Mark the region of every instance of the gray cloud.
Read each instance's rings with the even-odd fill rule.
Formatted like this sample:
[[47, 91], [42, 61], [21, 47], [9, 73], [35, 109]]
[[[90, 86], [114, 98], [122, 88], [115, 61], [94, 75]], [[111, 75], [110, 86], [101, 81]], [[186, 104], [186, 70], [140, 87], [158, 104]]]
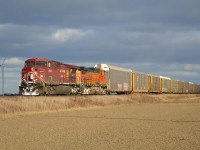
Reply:
[[[134, 69], [140, 71], [154, 73], [199, 83], [199, 77], [200, 71], [199, 67], [200, 61], [199, 57], [200, 53], [199, 49], [200, 45], [200, 1], [196, 0], [189, 1], [187, 0], [170, 0], [166, 1], [152, 0], [108, 0], [72, 0], [28, 0], [14, 0], [16, 1], [7, 0], [0, 2], [0, 59], [7, 58], [7, 76], [10, 83], [7, 82], [7, 91], [16, 91], [17, 88], [13, 89], [8, 87], [17, 87], [20, 79], [20, 69], [23, 65], [22, 62], [26, 59], [32, 57], [43, 57], [56, 60], [67, 63], [93, 65], [96, 63], [108, 63]], [[12, 69], [15, 74], [11, 73]]]

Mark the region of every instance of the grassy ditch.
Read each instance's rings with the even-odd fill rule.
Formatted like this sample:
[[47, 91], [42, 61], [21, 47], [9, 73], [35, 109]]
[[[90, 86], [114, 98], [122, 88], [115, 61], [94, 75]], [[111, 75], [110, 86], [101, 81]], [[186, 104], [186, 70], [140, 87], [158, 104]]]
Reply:
[[68, 110], [74, 108], [84, 108], [93, 107], [95, 106], [102, 107], [110, 105], [133, 104], [140, 103], [193, 103], [200, 102], [200, 95], [192, 94], [194, 95], [188, 95], [184, 94], [180, 95], [176, 94], [177, 95], [167, 94], [152, 95], [148, 94], [132, 94], [128, 95], [116, 95], [94, 96], [43, 96], [35, 97], [29, 96], [31, 97], [22, 96], [4, 97], [0, 97], [0, 115], [9, 114], [21, 113], [30, 112], [56, 111], [63, 110]]

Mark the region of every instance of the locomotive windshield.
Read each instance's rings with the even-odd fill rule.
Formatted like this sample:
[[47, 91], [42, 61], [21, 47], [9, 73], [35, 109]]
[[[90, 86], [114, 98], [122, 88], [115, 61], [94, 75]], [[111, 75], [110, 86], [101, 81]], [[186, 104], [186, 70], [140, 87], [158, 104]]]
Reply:
[[27, 61], [29, 62], [25, 62], [25, 67], [35, 66], [35, 62], [31, 61]]
[[32, 61], [28, 61], [26, 62], [25, 63], [25, 67], [38, 66], [42, 67], [47, 66], [47, 62], [41, 61], [35, 61], [37, 62]]
[[38, 66], [42, 67], [47, 66], [47, 62], [41, 61], [37, 61], [36, 64], [36, 66]]

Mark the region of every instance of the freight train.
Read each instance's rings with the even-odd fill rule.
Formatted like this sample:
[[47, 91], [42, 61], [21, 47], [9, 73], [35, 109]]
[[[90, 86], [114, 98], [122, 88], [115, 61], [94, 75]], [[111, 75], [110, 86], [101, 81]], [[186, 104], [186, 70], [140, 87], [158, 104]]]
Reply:
[[118, 94], [126, 94], [135, 92], [144, 93], [166, 93], [189, 94], [196, 94], [200, 93], [200, 85], [189, 82], [177, 80], [167, 77], [160, 76], [139, 72], [133, 70], [105, 64], [97, 64], [93, 67], [84, 67], [61, 63], [61, 62], [50, 60], [43, 58], [32, 58], [25, 61], [25, 64], [22, 70], [22, 75], [21, 84], [19, 87], [19, 93], [22, 95], [66, 95], [85, 94], [89, 95], [100, 94], [109, 94], [113, 93]]

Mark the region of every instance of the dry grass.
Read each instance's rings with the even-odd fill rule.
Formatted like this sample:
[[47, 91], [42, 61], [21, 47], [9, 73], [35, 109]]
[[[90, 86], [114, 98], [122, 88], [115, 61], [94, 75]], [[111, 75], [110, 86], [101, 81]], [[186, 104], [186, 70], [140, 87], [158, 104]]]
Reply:
[[109, 95], [101, 96], [55, 96], [27, 97], [23, 96], [15, 97], [0, 97], [0, 115], [9, 114], [23, 113], [28, 112], [38, 112], [49, 111], [68, 110], [74, 108], [81, 108], [97, 106], [102, 106], [126, 104], [143, 103], [189, 103], [200, 102], [200, 95], [185, 95], [187, 94], [179, 95], [170, 95], [164, 94], [160, 95], [138, 94], [132, 94], [130, 95], [113, 95], [107, 96]]

